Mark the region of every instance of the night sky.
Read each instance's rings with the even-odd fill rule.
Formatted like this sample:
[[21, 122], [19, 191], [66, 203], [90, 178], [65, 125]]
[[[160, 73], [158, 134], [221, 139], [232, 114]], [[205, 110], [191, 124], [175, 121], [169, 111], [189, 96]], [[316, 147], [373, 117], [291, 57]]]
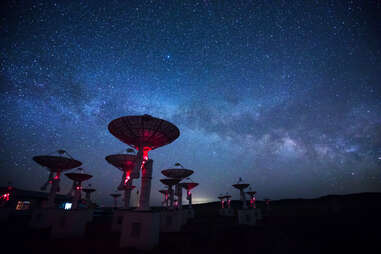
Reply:
[[[85, 172], [95, 175], [90, 182], [97, 190], [93, 198], [101, 205], [112, 205], [110, 193], [114, 192], [121, 179], [121, 172], [107, 163], [104, 156], [125, 151], [127, 147], [108, 132], [107, 124], [119, 116], [148, 114], [170, 121], [180, 129], [180, 137], [170, 145], [149, 152], [154, 164], [150, 205], [160, 204], [161, 171], [177, 162], [196, 172], [190, 177], [201, 184], [193, 191], [193, 202], [215, 201], [220, 193], [228, 192], [238, 199], [238, 191], [230, 187], [241, 177], [256, 190], [258, 198], [312, 198], [324, 195], [376, 191], [381, 191], [381, 14], [381, 1], [242, 1], [185, 1], [31, 1], [2, 1], [0, 28], [1, 61], [0, 84], [0, 186], [6, 186], [10, 180], [16, 188], [36, 190], [47, 180], [48, 171], [32, 161], [32, 156], [48, 154], [63, 148], [76, 159], [82, 161]], [[61, 193], [67, 194], [72, 183], [64, 175], [61, 182]], [[132, 205], [137, 202], [133, 194]]]

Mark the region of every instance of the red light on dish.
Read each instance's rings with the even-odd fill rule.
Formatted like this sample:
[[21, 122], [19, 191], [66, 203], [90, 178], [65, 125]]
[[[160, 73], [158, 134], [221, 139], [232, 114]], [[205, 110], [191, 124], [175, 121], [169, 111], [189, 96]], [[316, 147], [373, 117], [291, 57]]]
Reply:
[[[149, 159], [148, 154], [149, 151], [152, 150], [150, 147], [144, 147], [143, 150], [143, 157], [141, 166], [140, 170], [144, 171], [144, 166], [145, 164], [148, 160]], [[144, 175], [144, 172], [143, 173]]]
[[132, 172], [128, 171], [126, 174], [126, 177], [124, 181], [124, 184], [128, 184], [127, 183], [130, 179], [130, 173]]
[[148, 160], [148, 152], [152, 150], [150, 147], [144, 147], [143, 150], [143, 160], [146, 161]]
[[9, 201], [10, 195], [10, 193], [6, 193], [2, 195], [1, 194], [0, 199], [6, 200], [4, 201]]

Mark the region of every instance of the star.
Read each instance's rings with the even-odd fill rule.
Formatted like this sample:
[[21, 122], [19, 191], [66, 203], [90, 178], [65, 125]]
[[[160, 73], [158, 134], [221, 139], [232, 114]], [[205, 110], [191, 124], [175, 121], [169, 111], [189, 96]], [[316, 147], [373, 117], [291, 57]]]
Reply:
[[[260, 1], [236, 1], [230, 4], [222, 4], [218, 1], [184, 1], [173, 6], [166, 1], [94, 1], [89, 5], [77, 0], [53, 4], [41, 3], [19, 5], [12, 2], [5, 6], [1, 29], [0, 78], [1, 163], [0, 186], [6, 186], [9, 180], [18, 188], [37, 191], [46, 179], [46, 170], [35, 164], [31, 157], [65, 149], [92, 174], [91, 184], [97, 191], [97, 203], [108, 206], [113, 202], [110, 196], [120, 182], [122, 173], [105, 162], [105, 156], [127, 150], [127, 146], [111, 135], [107, 124], [120, 116], [149, 114], [175, 124], [180, 130], [180, 136], [175, 142], [150, 152], [153, 163], [152, 190], [160, 188], [161, 171], [177, 162], [195, 171], [191, 178], [200, 184], [192, 193], [194, 199], [205, 201], [217, 200], [218, 193], [232, 193], [234, 200], [240, 196], [231, 186], [238, 177], [255, 188], [258, 199], [270, 196], [275, 199], [282, 198], [317, 197], [326, 194], [381, 191], [381, 187], [373, 182], [381, 177], [379, 167], [381, 144], [381, 105], [380, 101], [381, 45], [378, 29], [381, 19], [375, 2], [355, 1], [345, 5], [334, 1], [329, 5], [315, 1], [293, 1], [289, 3]], [[161, 205], [160, 193], [152, 191], [152, 205]], [[63, 176], [61, 189], [64, 194], [72, 184]], [[357, 176], [365, 177], [354, 186]]]

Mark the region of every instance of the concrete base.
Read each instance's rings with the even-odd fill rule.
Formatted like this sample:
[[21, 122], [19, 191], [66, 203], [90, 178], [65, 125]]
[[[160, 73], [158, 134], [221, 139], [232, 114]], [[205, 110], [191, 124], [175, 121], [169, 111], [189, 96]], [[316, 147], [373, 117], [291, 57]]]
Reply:
[[220, 209], [219, 210], [219, 215], [222, 216], [234, 216], [235, 214], [234, 215], [234, 210], [231, 208], [222, 208]]
[[2, 207], [1, 209], [0, 207], [0, 222], [2, 223], [7, 222], [12, 210], [14, 210], [10, 208], [6, 208]]
[[160, 223], [160, 214], [152, 212], [143, 212], [127, 211], [128, 215], [126, 213], [123, 217], [122, 227], [121, 234], [120, 243], [120, 247], [134, 247], [139, 250], [150, 250], [159, 243]]
[[51, 237], [54, 238], [75, 238], [82, 237], [85, 235], [87, 224], [92, 220], [93, 214], [93, 210], [67, 210], [60, 216], [55, 220], [52, 226]]
[[238, 210], [238, 224], [242, 224], [249, 225], [253, 226], [256, 225], [256, 209], [250, 209], [246, 210]]
[[115, 210], [113, 214], [111, 229], [112, 232], [121, 232], [122, 230], [122, 224], [124, 220], [125, 217], [128, 217], [129, 213], [130, 215], [131, 210]]
[[184, 213], [181, 209], [181, 211], [165, 211], [160, 213], [160, 232], [179, 232], [181, 229], [182, 225], [184, 225], [184, 216], [185, 218]]
[[30, 228], [38, 229], [47, 228], [51, 226], [57, 221], [59, 217], [63, 215], [65, 211], [64, 209], [58, 209], [50, 208], [52, 209], [46, 208], [36, 208], [38, 209], [34, 209], [32, 213], [32, 217], [29, 223]]

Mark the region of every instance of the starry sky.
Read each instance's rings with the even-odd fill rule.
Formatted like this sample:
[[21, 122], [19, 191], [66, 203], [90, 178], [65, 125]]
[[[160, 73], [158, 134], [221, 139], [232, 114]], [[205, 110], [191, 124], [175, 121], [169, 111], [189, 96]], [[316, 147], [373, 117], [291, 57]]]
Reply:
[[[228, 192], [238, 199], [238, 191], [230, 187], [241, 177], [256, 190], [258, 198], [312, 198], [324, 195], [374, 191], [381, 191], [381, 15], [381, 1], [273, 1], [225, 0], [99, 1], [2, 1], [0, 28], [0, 123], [0, 185], [5, 186], [9, 180], [18, 188], [36, 190], [46, 181], [49, 172], [31, 160], [33, 156], [48, 154], [63, 148], [76, 159], [82, 161], [85, 172], [95, 175], [90, 182], [97, 190], [93, 198], [101, 205], [112, 205], [110, 193], [114, 192], [121, 179], [121, 172], [107, 163], [104, 156], [125, 151], [127, 147], [108, 132], [107, 124], [119, 116], [147, 114], [170, 121], [180, 129], [180, 137], [173, 143], [150, 152], [150, 157], [154, 160], [151, 199], [151, 205], [160, 205], [161, 171], [177, 162], [196, 172], [190, 178], [200, 184], [193, 192], [194, 203], [214, 201], [219, 194]], [[62, 176], [61, 193], [67, 193], [72, 183]], [[136, 195], [132, 195], [132, 203], [136, 204]]]

